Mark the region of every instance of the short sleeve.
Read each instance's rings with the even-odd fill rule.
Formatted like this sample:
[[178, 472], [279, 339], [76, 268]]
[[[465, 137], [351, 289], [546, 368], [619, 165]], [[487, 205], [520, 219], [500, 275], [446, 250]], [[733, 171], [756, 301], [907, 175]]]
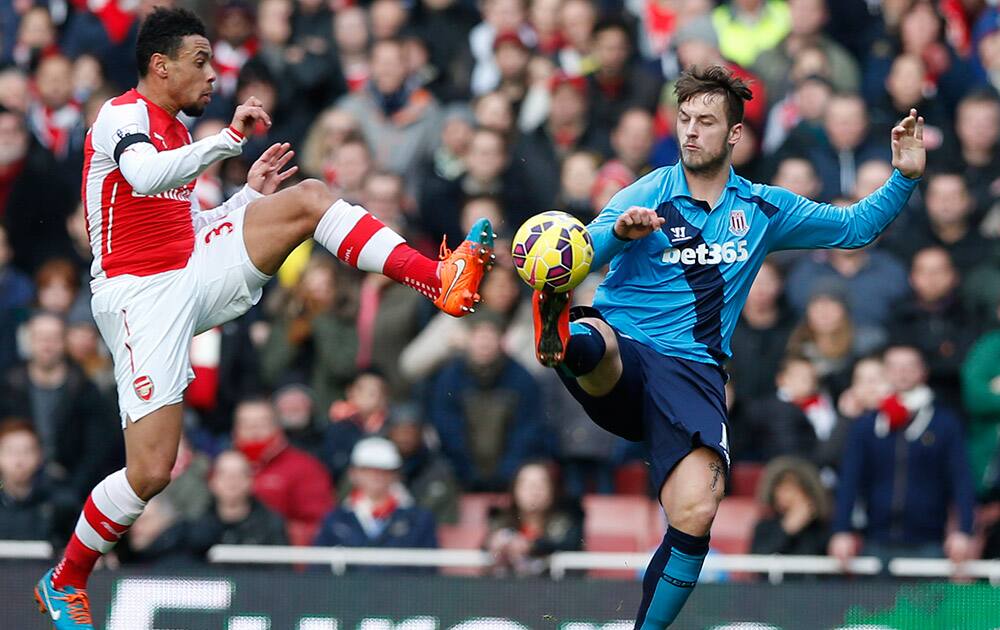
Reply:
[[111, 157], [117, 164], [123, 152], [131, 145], [142, 142], [150, 143], [148, 113], [144, 104], [140, 102], [117, 104], [110, 100], [102, 108], [92, 130], [92, 141], [94, 150]]

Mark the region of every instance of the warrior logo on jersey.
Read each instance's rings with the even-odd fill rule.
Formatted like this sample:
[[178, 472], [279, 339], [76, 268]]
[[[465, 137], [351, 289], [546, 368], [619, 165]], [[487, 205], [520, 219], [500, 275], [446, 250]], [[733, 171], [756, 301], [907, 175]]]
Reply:
[[749, 225], [743, 210], [739, 209], [735, 209], [730, 212], [729, 223], [729, 230], [734, 236], [741, 237], [746, 235], [749, 231]]
[[136, 393], [139, 398], [144, 401], [149, 401], [154, 391], [154, 386], [152, 380], [147, 376], [143, 375], [136, 378], [133, 384]]

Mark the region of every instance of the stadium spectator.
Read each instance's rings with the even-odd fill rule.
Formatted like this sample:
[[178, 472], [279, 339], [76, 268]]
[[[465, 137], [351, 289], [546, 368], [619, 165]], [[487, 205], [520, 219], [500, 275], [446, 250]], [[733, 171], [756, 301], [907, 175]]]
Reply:
[[13, 254], [6, 228], [0, 222], [0, 365], [10, 365], [17, 360], [16, 333], [18, 326], [27, 314], [27, 310], [34, 299], [34, 287], [30, 278], [10, 264]]
[[[521, 294], [521, 283], [512, 267], [497, 267], [483, 282], [481, 290], [487, 309], [499, 318], [503, 333], [502, 347], [526, 368], [533, 369], [535, 361], [524, 350], [532, 335], [530, 312]], [[404, 375], [414, 383], [419, 383], [431, 376], [446, 363], [456, 358], [468, 350], [469, 334], [468, 326], [463, 322], [449, 316], [435, 316], [412, 342], [406, 346], [400, 356], [400, 368]]]
[[[828, 78], [823, 75], [810, 73], [800, 77], [794, 77], [788, 93], [783, 99], [772, 104], [768, 112], [761, 148], [765, 156], [775, 155], [782, 156], [802, 156], [823, 136], [823, 122], [829, 102], [834, 92], [833, 87]], [[818, 190], [811, 198], [818, 200], [825, 200]], [[800, 58], [805, 58], [811, 50], [816, 53], [817, 49], [807, 49]]]
[[406, 403], [392, 407], [387, 418], [384, 432], [386, 437], [395, 445], [402, 459], [400, 470], [401, 479], [417, 504], [432, 513], [439, 524], [452, 524], [458, 521], [458, 510], [459, 488], [451, 465], [437, 448], [431, 448], [425, 438], [426, 424], [418, 404]]
[[885, 340], [885, 334], [880, 330], [857, 324], [851, 318], [846, 301], [841, 293], [834, 289], [820, 286], [808, 301], [803, 318], [789, 338], [788, 353], [804, 356], [813, 363], [824, 387], [836, 398], [846, 388], [850, 378], [849, 369], [854, 360], [879, 348]]
[[881, 404], [891, 393], [891, 388], [886, 376], [884, 363], [881, 357], [877, 355], [869, 355], [858, 360], [853, 366], [851, 385], [842, 393], [837, 402], [837, 408], [842, 418], [846, 419], [848, 424], [865, 414], [877, 412]]
[[65, 325], [59, 317], [46, 313], [37, 313], [26, 324], [29, 358], [26, 362], [9, 367], [4, 376], [0, 401], [0, 416], [13, 415], [30, 419], [39, 438], [48, 473], [82, 500], [94, 484], [117, 467], [121, 456], [121, 443], [107, 439], [107, 434], [114, 431], [115, 415], [110, 406], [79, 368], [68, 360], [65, 353]]
[[893, 307], [907, 295], [906, 268], [890, 254], [877, 248], [870, 247], [853, 250], [833, 250], [800, 257], [788, 274], [787, 283], [787, 300], [796, 313], [804, 313], [808, 302], [818, 287], [833, 287], [844, 293], [852, 320], [859, 325], [880, 328], [887, 326], [893, 315]]
[[69, 261], [64, 259], [50, 259], [41, 265], [35, 274], [35, 285], [37, 289], [37, 306], [39, 310], [51, 313], [63, 318], [68, 315], [76, 300], [80, 286], [77, 271]]
[[124, 565], [161, 568], [170, 567], [177, 568], [190, 564], [194, 559], [188, 550], [187, 537], [187, 525], [175, 507], [164, 496], [155, 496], [147, 504], [143, 512], [136, 520], [112, 554]]
[[[973, 477], [979, 494], [993, 500], [1000, 499], [1000, 434], [997, 429], [1000, 425], [1000, 362], [996, 361], [1000, 354], [1000, 328], [994, 326], [994, 330], [985, 333], [978, 339], [969, 351], [962, 366], [961, 379], [964, 408], [970, 417], [967, 427], [969, 456], [974, 473]], [[994, 323], [1000, 322], [1000, 300], [996, 300]]]
[[171, 473], [171, 482], [162, 494], [177, 511], [182, 519], [190, 521], [201, 517], [210, 506], [211, 496], [206, 482], [212, 465], [211, 459], [203, 452], [197, 449], [187, 435], [182, 433], [179, 441], [177, 458]]
[[770, 514], [758, 521], [754, 529], [750, 550], [752, 554], [825, 555], [829, 538], [829, 499], [820, 479], [819, 472], [809, 460], [785, 455], [769, 462], [758, 485], [758, 501], [769, 509]]
[[[529, 186], [538, 196], [537, 209], [550, 207], [558, 195], [560, 181], [549, 174], [557, 173], [562, 159], [576, 150], [593, 150], [605, 156], [608, 152], [608, 133], [587, 124], [587, 84], [584, 78], [558, 73], [550, 80], [551, 101], [548, 118], [544, 123], [532, 132], [524, 135], [513, 153], [514, 162], [523, 166]], [[522, 212], [536, 213], [526, 209]]]
[[231, 431], [233, 410], [240, 400], [258, 391], [260, 386], [258, 353], [251, 342], [250, 331], [253, 322], [252, 316], [223, 324], [199, 334], [191, 341], [190, 358], [195, 380], [190, 383], [185, 393], [185, 404], [195, 413], [199, 428], [217, 437], [228, 435]]
[[[627, 24], [621, 18], [604, 18], [595, 25], [592, 32], [591, 52], [595, 67], [587, 76], [589, 101], [588, 108], [591, 126], [607, 132], [619, 125], [627, 110], [634, 108], [644, 110], [651, 115], [656, 108], [661, 90], [662, 78], [648, 72], [644, 66], [632, 62], [633, 44]], [[648, 140], [652, 140], [650, 132]]]
[[480, 128], [473, 133], [463, 160], [465, 174], [451, 181], [435, 174], [423, 183], [420, 201], [421, 225], [430, 237], [448, 235], [448, 246], [457, 246], [463, 237], [459, 223], [459, 216], [463, 201], [469, 197], [487, 195], [499, 198], [504, 212], [504, 219], [495, 229], [513, 231], [526, 218], [535, 214], [541, 209], [541, 199], [534, 196], [529, 184], [525, 184], [525, 170], [512, 163], [506, 140], [502, 134], [489, 128]]
[[[1000, 99], [994, 89], [977, 89], [969, 92], [958, 104], [955, 116], [955, 136], [953, 142], [947, 143], [935, 156], [933, 163], [937, 170], [953, 170], [962, 174], [975, 201], [975, 208], [985, 210], [1000, 193]], [[1000, 44], [1000, 33], [993, 38]]]
[[399, 357], [403, 350], [421, 330], [428, 317], [427, 304], [420, 294], [405, 286], [389, 281], [381, 274], [367, 274], [363, 279], [359, 290], [357, 324], [358, 350], [355, 362], [359, 370], [372, 370], [382, 375], [389, 385], [389, 393], [392, 400], [409, 399], [412, 385], [400, 372]]
[[214, 65], [218, 74], [217, 82], [220, 95], [229, 98], [233, 97], [236, 90], [239, 73], [245, 63], [254, 56], [257, 48], [255, 33], [255, 24], [252, 5], [242, 0], [228, 0], [218, 7], [215, 17], [215, 30], [216, 36], [212, 44]]
[[253, 476], [249, 462], [240, 452], [231, 450], [220, 453], [214, 461], [208, 481], [212, 502], [208, 511], [202, 516], [187, 525], [186, 544], [195, 557], [205, 557], [211, 547], [218, 544], [281, 545], [289, 544], [284, 522], [279, 515], [271, 511], [252, 496]]
[[425, 42], [428, 48], [430, 64], [446, 81], [441, 90], [456, 99], [468, 98], [472, 63], [471, 53], [469, 49], [469, 33], [477, 22], [477, 11], [469, 4], [453, 0], [421, 0], [411, 10], [409, 27]]
[[17, 29], [17, 37], [14, 43], [10, 61], [25, 71], [35, 68], [43, 57], [59, 51], [58, 34], [49, 11], [46, 7], [36, 5], [25, 12], [21, 17]]
[[498, 83], [491, 91], [480, 95], [479, 100], [488, 95], [495, 94], [503, 96], [509, 103], [512, 110], [519, 109], [528, 92], [529, 84], [529, 77], [528, 70], [533, 51], [530, 45], [516, 31], [500, 32], [494, 40], [494, 56], [498, 71]]
[[[37, 142], [50, 152], [70, 177], [82, 171], [85, 128], [80, 103], [73, 98], [73, 68], [71, 60], [60, 54], [52, 54], [40, 60], [34, 73], [33, 82], [36, 96], [32, 101], [28, 111], [29, 124]], [[80, 183], [78, 178], [73, 183]]]
[[610, 141], [613, 152], [613, 159], [605, 164], [619, 164], [625, 167], [631, 175], [631, 179], [635, 180], [651, 171], [650, 160], [653, 144], [655, 140], [653, 116], [645, 109], [634, 107], [626, 110], [617, 118], [610, 137]]
[[615, 493], [615, 471], [623, 452], [623, 441], [594, 423], [552, 373], [545, 371], [537, 376], [545, 401], [545, 429], [555, 437], [555, 456], [558, 464], [564, 492], [567, 498], [580, 499], [587, 493], [610, 494]]
[[777, 47], [791, 30], [791, 15], [785, 0], [729, 0], [712, 11], [712, 21], [721, 43], [721, 52], [727, 58], [745, 67], [751, 66], [762, 53]]
[[954, 171], [941, 171], [927, 175], [924, 200], [926, 215], [917, 218], [906, 232], [893, 232], [893, 237], [887, 244], [900, 258], [909, 262], [917, 251], [932, 245], [943, 247], [949, 254], [956, 268], [963, 275], [988, 256], [990, 244], [977, 230], [974, 221], [974, 200], [961, 173]]
[[860, 73], [857, 61], [842, 45], [823, 32], [823, 28], [829, 17], [826, 0], [787, 0], [791, 31], [775, 46], [760, 53], [750, 68], [765, 84], [770, 98], [775, 101], [783, 98], [790, 86], [787, 82], [796, 59], [806, 48], [817, 47], [822, 51], [829, 64], [829, 79], [837, 92], [856, 92], [860, 86]]
[[[852, 516], [857, 500], [864, 502], [867, 520], [863, 529], [864, 553], [886, 560], [893, 557], [947, 557], [957, 563], [970, 557], [974, 491], [959, 417], [955, 412], [938, 403], [926, 383], [927, 371], [918, 349], [907, 346], [892, 346], [885, 353], [886, 374], [894, 393], [882, 403], [878, 412], [862, 416], [853, 425], [846, 443], [840, 473], [829, 553], [844, 562], [857, 553]], [[946, 533], [946, 520], [951, 507], [956, 511], [958, 528]]]
[[357, 309], [356, 299], [347, 270], [340, 268], [328, 255], [316, 255], [308, 262], [296, 286], [282, 295], [274, 295], [275, 304], [284, 298], [271, 327], [270, 335], [260, 354], [261, 379], [272, 388], [291, 383], [307, 383], [314, 390], [319, 409], [327, 409], [332, 402], [342, 397], [346, 387], [356, 373], [355, 356], [358, 342], [354, 322]]
[[558, 65], [561, 70], [569, 75], [576, 76], [585, 74], [593, 69], [593, 61], [591, 55], [592, 34], [599, 17], [597, 7], [592, 0], [563, 0], [559, 13], [559, 19], [563, 41], [563, 45], [556, 55]]
[[41, 446], [31, 423], [20, 419], [10, 418], [0, 422], [0, 540], [49, 540], [60, 544], [64, 543], [73, 526], [74, 513], [77, 508], [77, 499], [54, 482], [45, 474]]
[[0, 185], [0, 220], [4, 224], [13, 252], [13, 264], [22, 271], [33, 274], [42, 263], [52, 257], [71, 255], [73, 249], [65, 227], [65, 219], [72, 213], [79, 195], [78, 175], [59, 168], [52, 156], [43, 147], [32, 141], [24, 116], [0, 107]]
[[29, 83], [26, 73], [15, 67], [6, 67], [0, 71], [0, 108], [8, 110], [23, 115], [27, 113], [31, 95]]
[[1000, 65], [998, 60], [1000, 49], [1000, 9], [994, 6], [985, 8], [977, 21], [973, 32], [974, 62], [980, 75], [980, 82], [991, 88], [996, 92], [1000, 92], [1000, 82], [997, 78], [997, 70]]
[[407, 21], [407, 6], [400, 0], [374, 0], [369, 7], [369, 19], [371, 23], [372, 39], [377, 42], [400, 37], [402, 29]]
[[333, 20], [334, 39], [340, 71], [345, 78], [349, 92], [356, 92], [363, 89], [370, 77], [370, 69], [368, 52], [370, 33], [367, 17], [364, 9], [358, 6], [344, 6], [335, 12]]
[[945, 134], [949, 132], [949, 114], [941, 99], [928, 97], [926, 64], [922, 58], [913, 54], [901, 54], [893, 60], [886, 78], [884, 92], [877, 102], [871, 116], [872, 126], [876, 128], [891, 126], [906, 116], [912, 108], [916, 108], [924, 116], [926, 121], [924, 137], [926, 149], [930, 152], [940, 149], [943, 143]]
[[539, 388], [532, 376], [503, 350], [501, 343], [502, 322], [498, 316], [485, 309], [466, 319], [469, 328], [467, 350], [462, 356], [447, 364], [436, 378], [428, 402], [428, 417], [438, 430], [443, 452], [451, 461], [459, 478], [467, 490], [496, 491], [508, 485], [518, 466], [530, 458], [544, 453]]
[[386, 379], [377, 371], [363, 371], [357, 375], [347, 388], [344, 399], [335, 401], [328, 410], [329, 422], [325, 430], [323, 444], [324, 455], [323, 460], [337, 482], [341, 482], [349, 464], [350, 456], [357, 442], [367, 436], [373, 435], [382, 430], [390, 408], [390, 401]]
[[820, 444], [828, 438], [836, 422], [836, 413], [830, 398], [820, 388], [815, 367], [809, 360], [801, 356], [789, 355], [783, 359], [775, 377], [775, 393], [749, 403], [744, 414], [733, 422], [733, 443], [743, 445], [733, 450], [742, 458], [766, 462], [778, 456], [789, 455], [816, 460]]
[[300, 163], [303, 173], [308, 176], [317, 178], [332, 186], [335, 182], [334, 177], [336, 173], [334, 157], [338, 148], [349, 138], [359, 136], [360, 128], [356, 120], [350, 114], [331, 106], [320, 114], [307, 133], [300, 154]]
[[369, 437], [357, 443], [352, 452], [349, 474], [352, 490], [338, 507], [326, 515], [313, 542], [315, 546], [377, 547], [385, 548], [437, 548], [436, 527], [433, 514], [422, 507], [418, 507], [400, 479], [401, 457], [393, 443], [381, 437]]
[[854, 188], [857, 169], [861, 164], [871, 159], [889, 160], [888, 150], [884, 143], [869, 136], [868, 108], [859, 94], [848, 93], [833, 96], [828, 103], [823, 122], [824, 140], [812, 143], [806, 151], [806, 156], [813, 164], [823, 184], [821, 196], [824, 200], [848, 196]]
[[[414, 177], [416, 164], [428, 157], [440, 131], [440, 108], [433, 96], [421, 88], [414, 89], [408, 86], [403, 46], [399, 40], [389, 39], [374, 43], [370, 53], [371, 77], [366, 88], [347, 95], [337, 104], [339, 108], [351, 114], [359, 122], [363, 135], [371, 148], [378, 167], [406, 176], [410, 179]], [[494, 0], [498, 2], [515, 2], [518, 0]]]
[[917, 251], [912, 260], [909, 280], [914, 296], [893, 309], [894, 316], [889, 329], [894, 340], [919, 349], [927, 364], [929, 385], [942, 402], [953, 408], [961, 406], [960, 385], [960, 368], [968, 349], [976, 337], [974, 322], [966, 313], [957, 293], [959, 277], [947, 251], [940, 247], [932, 246]]
[[333, 492], [329, 475], [321, 463], [313, 457], [289, 445], [277, 421], [275, 410], [268, 400], [261, 398], [244, 399], [236, 408], [233, 431], [233, 446], [246, 457], [252, 467], [254, 476], [253, 485], [254, 496], [270, 509], [282, 515], [288, 523], [290, 538], [309, 539], [323, 516], [333, 503]]
[[555, 206], [574, 216], [582, 222], [589, 223], [595, 216], [594, 209], [591, 204], [591, 194], [597, 179], [597, 175], [601, 160], [600, 156], [588, 151], [577, 151], [565, 156], [560, 171], [560, 192], [556, 200]]
[[339, 197], [351, 203], [361, 203], [363, 196], [363, 186], [366, 179], [375, 167], [372, 158], [371, 151], [366, 141], [359, 135], [347, 135], [333, 151], [331, 160], [324, 172], [324, 178]]
[[323, 441], [327, 421], [318, 414], [314, 392], [305, 385], [293, 382], [278, 389], [272, 395], [272, 400], [279, 423], [292, 446], [308, 453], [321, 460], [324, 458]]
[[476, 96], [492, 91], [498, 85], [500, 72], [496, 60], [494, 46], [496, 40], [502, 33], [517, 33], [528, 46], [533, 46], [535, 42], [534, 32], [526, 22], [525, 7], [523, 0], [487, 0], [481, 7], [483, 21], [473, 27], [469, 32], [468, 45], [475, 63], [471, 75], [470, 90]]
[[495, 575], [535, 576], [545, 572], [547, 565], [547, 556], [558, 551], [577, 551], [581, 549], [583, 536], [583, 515], [578, 503], [562, 500], [556, 477], [549, 463], [538, 461], [528, 461], [518, 468], [513, 477], [510, 487], [510, 509], [494, 510], [489, 519], [490, 531], [484, 546], [495, 559], [491, 571]]
[[732, 358], [727, 366], [732, 375], [736, 397], [745, 402], [765, 397], [774, 391], [774, 377], [785, 354], [785, 349], [795, 322], [783, 299], [784, 282], [779, 269], [773, 262], [764, 261], [752, 285], [731, 342]]
[[66, 319], [66, 353], [69, 359], [83, 370], [86, 377], [96, 385], [101, 395], [109, 400], [116, 399], [117, 393], [111, 356], [104, 346], [90, 311], [85, 304], [83, 309], [75, 305]]

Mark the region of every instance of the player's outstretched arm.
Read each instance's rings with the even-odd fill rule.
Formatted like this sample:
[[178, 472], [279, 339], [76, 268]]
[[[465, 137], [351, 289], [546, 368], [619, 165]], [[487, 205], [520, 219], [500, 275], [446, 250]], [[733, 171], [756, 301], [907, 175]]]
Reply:
[[761, 196], [770, 215], [768, 234], [770, 250], [813, 248], [857, 248], [873, 242], [900, 213], [924, 171], [926, 158], [923, 142], [924, 119], [918, 116], [916, 110], [911, 110], [909, 115], [891, 130], [891, 139], [893, 172], [888, 181], [876, 191], [852, 205], [844, 208], [815, 202], [780, 188], [763, 186]]

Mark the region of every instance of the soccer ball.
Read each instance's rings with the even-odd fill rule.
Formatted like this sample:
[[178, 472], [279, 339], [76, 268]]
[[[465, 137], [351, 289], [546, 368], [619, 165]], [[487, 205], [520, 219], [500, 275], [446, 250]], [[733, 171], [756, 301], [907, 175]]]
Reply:
[[591, 236], [581, 222], [567, 213], [559, 211], [548, 211], [529, 218], [519, 229], [513, 239], [512, 254], [514, 264], [521, 278], [534, 289], [558, 292], [567, 292], [579, 285], [589, 272], [594, 253]]

